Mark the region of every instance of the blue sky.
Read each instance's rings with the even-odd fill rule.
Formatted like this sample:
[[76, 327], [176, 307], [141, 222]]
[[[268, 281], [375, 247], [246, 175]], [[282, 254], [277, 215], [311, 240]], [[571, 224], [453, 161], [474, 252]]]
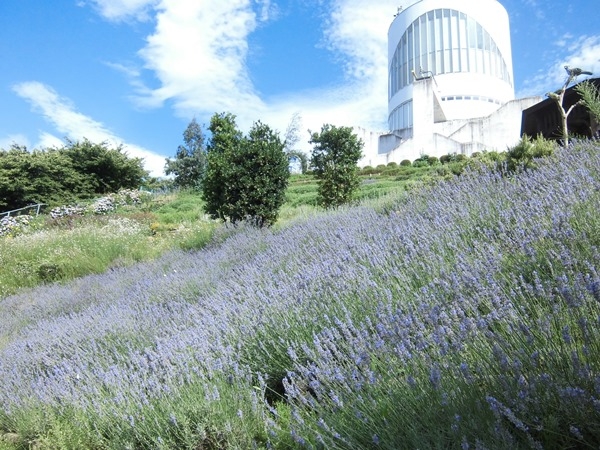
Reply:
[[[385, 131], [387, 116], [387, 31], [401, 0], [0, 0], [0, 149], [18, 143], [32, 149], [64, 145], [65, 138], [122, 144], [129, 155], [143, 157], [152, 175], [161, 175], [165, 157], [173, 157], [191, 118], [205, 125], [215, 112], [233, 112], [244, 132], [258, 119], [283, 133], [296, 113], [300, 119], [300, 147], [308, 151], [308, 129], [318, 131], [325, 122]], [[597, 1], [504, 0], [511, 24], [516, 97], [541, 95], [562, 85], [565, 64], [589, 70], [600, 76], [600, 30]]]

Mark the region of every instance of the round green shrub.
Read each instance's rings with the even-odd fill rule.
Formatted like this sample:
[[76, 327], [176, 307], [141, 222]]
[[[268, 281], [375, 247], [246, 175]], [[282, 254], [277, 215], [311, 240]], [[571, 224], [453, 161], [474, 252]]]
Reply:
[[415, 167], [428, 167], [429, 165], [428, 161], [419, 159], [413, 161], [412, 166]]
[[395, 176], [400, 174], [401, 173], [401, 169], [397, 167], [391, 167], [382, 171], [382, 175], [391, 176]]
[[412, 164], [411, 160], [405, 159], [400, 162], [400, 166], [407, 167], [411, 166]]
[[37, 270], [37, 274], [39, 279], [43, 282], [53, 282], [59, 280], [64, 277], [64, 270], [59, 265], [52, 263], [44, 263], [39, 266]]

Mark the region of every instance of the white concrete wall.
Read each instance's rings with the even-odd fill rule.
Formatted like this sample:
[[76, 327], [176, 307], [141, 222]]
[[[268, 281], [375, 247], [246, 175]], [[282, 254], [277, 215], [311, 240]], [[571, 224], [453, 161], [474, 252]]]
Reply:
[[[484, 96], [496, 99], [501, 103], [465, 100], [443, 102], [447, 119], [462, 119], [487, 116], [500, 107], [504, 103], [514, 99], [513, 72], [509, 20], [507, 11], [497, 0], [419, 0], [406, 3], [401, 11], [391, 24], [388, 34], [388, 62], [392, 60], [398, 44], [406, 29], [420, 16], [434, 9], [453, 9], [463, 12], [476, 21], [488, 32], [498, 47], [506, 63], [511, 83], [487, 74], [462, 72], [435, 75], [436, 89], [440, 97], [453, 96]], [[414, 85], [410, 84], [396, 93], [389, 101], [388, 106], [389, 114], [402, 103], [415, 98]]]
[[522, 115], [523, 110], [541, 101], [542, 97], [529, 97], [524, 99], [514, 100], [504, 105], [498, 110], [486, 117], [475, 120], [469, 121], [456, 131], [446, 136], [464, 144], [475, 142], [479, 143], [484, 147], [477, 151], [485, 150], [506, 151], [508, 147], [514, 146], [520, 139], [520, 134]]

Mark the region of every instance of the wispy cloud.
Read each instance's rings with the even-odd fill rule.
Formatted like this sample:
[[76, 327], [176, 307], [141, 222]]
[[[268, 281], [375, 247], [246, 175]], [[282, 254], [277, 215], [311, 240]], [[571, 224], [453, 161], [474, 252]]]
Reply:
[[567, 75], [563, 66], [568, 66], [572, 68], [578, 67], [584, 70], [593, 72], [595, 76], [600, 76], [600, 35], [590, 36], [574, 36], [571, 34], [566, 34], [555, 43], [556, 47], [554, 61], [551, 66], [543, 69], [530, 79], [525, 81], [523, 89], [517, 93], [518, 96], [537, 95], [544, 95], [546, 92], [553, 91], [561, 87], [566, 80]]
[[[79, 140], [86, 138], [93, 142], [106, 142], [115, 146], [122, 145], [129, 156], [143, 158], [146, 169], [150, 171], [153, 176], [159, 176], [163, 175], [164, 157], [136, 145], [126, 143], [107, 128], [101, 123], [77, 111], [75, 107], [69, 99], [62, 97], [50, 87], [40, 82], [32, 81], [17, 84], [13, 86], [14, 92], [29, 102], [35, 110], [44, 116], [55, 128], [59, 132], [70, 139]], [[64, 145], [62, 141], [49, 133], [41, 132], [39, 147], [54, 147]]]
[[160, 83], [160, 87], [142, 92], [138, 99], [140, 104], [148, 106], [162, 106], [167, 100], [172, 102], [181, 115], [190, 116], [200, 111], [204, 112], [249, 110], [263, 111], [265, 106], [254, 90], [245, 64], [248, 50], [248, 36], [256, 28], [258, 21], [251, 0], [231, 0], [219, 2], [182, 2], [178, 0], [163, 0], [157, 8], [156, 28], [153, 34], [147, 37], [147, 44], [138, 54], [143, 58], [145, 69], [151, 70]]
[[[128, 20], [132, 20], [144, 21], [149, 20], [150, 16], [151, 7], [158, 3], [160, 0], [90, 0], [100, 14], [109, 20], [117, 21]], [[79, 2], [78, 6], [84, 6], [86, 2]]]
[[0, 139], [0, 149], [4, 150], [8, 150], [12, 145], [22, 145], [28, 148], [31, 146], [30, 142], [27, 136], [20, 134], [11, 134]]
[[[229, 0], [225, 2], [163, 0], [159, 2], [142, 2], [135, 8], [136, 2], [129, 1], [130, 8], [121, 10], [130, 16], [144, 7], [152, 7], [156, 25], [152, 34], [146, 38], [146, 45], [137, 52], [143, 61], [143, 69], [150, 72], [158, 83], [157, 87], [150, 87], [142, 83], [143, 71], [126, 70], [135, 92], [136, 105], [143, 107], [162, 107], [168, 102], [180, 117], [209, 116], [215, 112], [228, 111], [237, 115], [240, 126], [245, 129], [254, 121], [259, 119], [283, 131], [294, 112], [300, 112], [305, 125], [315, 131], [326, 123], [382, 128], [387, 116], [387, 30], [397, 6], [395, 1], [386, 0], [374, 5], [370, 0], [330, 0], [318, 2], [324, 22], [316, 25], [324, 29], [323, 41], [334, 59], [344, 66], [346, 77], [345, 82], [340, 85], [300, 92], [290, 92], [265, 101], [257, 91], [248, 68], [249, 36], [260, 26], [268, 26], [268, 22], [278, 18], [278, 6], [269, 0]], [[96, 0], [104, 5], [107, 19], [115, 19], [113, 12], [122, 1]]]

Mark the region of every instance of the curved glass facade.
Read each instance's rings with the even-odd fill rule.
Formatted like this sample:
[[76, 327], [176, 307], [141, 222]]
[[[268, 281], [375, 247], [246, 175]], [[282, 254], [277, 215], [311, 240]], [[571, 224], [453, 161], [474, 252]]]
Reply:
[[499, 78], [512, 85], [511, 77], [506, 62], [496, 44], [489, 34], [479, 23], [460, 11], [449, 9], [435, 9], [420, 16], [409, 26], [400, 39], [390, 65], [389, 74], [389, 94], [390, 98], [403, 88], [413, 82], [413, 69], [419, 77], [421, 71], [436, 75], [463, 72], [480, 73]]
[[408, 101], [403, 103], [394, 109], [389, 116], [388, 120], [390, 129], [395, 130], [409, 129], [413, 127], [413, 113], [412, 109], [413, 105], [413, 100]]

